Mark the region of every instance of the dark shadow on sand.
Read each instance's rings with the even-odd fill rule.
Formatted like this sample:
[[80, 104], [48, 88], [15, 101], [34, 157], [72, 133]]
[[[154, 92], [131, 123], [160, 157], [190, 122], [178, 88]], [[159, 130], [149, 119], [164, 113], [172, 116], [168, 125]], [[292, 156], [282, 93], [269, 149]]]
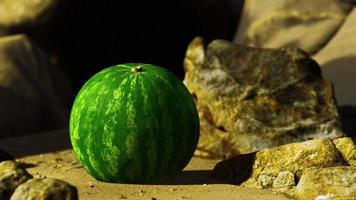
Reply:
[[157, 183], [159, 185], [192, 185], [215, 184], [228, 184], [239, 185], [246, 180], [251, 176], [252, 170], [253, 165], [256, 158], [256, 153], [254, 152], [252, 153], [242, 154], [236, 157], [224, 160], [216, 164], [214, 170], [186, 170], [181, 173], [172, 179], [164, 181]]
[[155, 183], [155, 185], [195, 185], [214, 184], [226, 184], [226, 182], [218, 180], [213, 179], [211, 178], [212, 170], [185, 170], [173, 178], [159, 182]]

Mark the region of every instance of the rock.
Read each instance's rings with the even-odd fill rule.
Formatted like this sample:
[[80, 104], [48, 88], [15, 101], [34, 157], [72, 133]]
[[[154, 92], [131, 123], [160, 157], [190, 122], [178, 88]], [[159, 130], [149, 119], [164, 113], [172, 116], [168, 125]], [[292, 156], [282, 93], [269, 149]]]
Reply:
[[294, 143], [268, 149], [265, 149], [255, 153], [242, 155], [220, 162], [215, 167], [212, 174], [212, 178], [220, 180], [224, 180], [228, 182], [245, 186], [260, 188], [273, 188], [277, 190], [285, 188], [290, 188], [296, 184], [295, 180], [299, 180], [305, 170], [311, 167], [328, 167], [346, 165], [346, 163], [330, 139], [317, 139], [298, 143]]
[[235, 44], [222, 40], [212, 41], [205, 49], [202, 38], [195, 38], [188, 47], [184, 63], [186, 73], [184, 82], [195, 99], [201, 123], [201, 133], [196, 155], [209, 158], [228, 158], [241, 153], [251, 152], [284, 144], [320, 138], [337, 138], [343, 136], [341, 125], [333, 96], [332, 82], [322, 79], [318, 64], [300, 50], [291, 48], [283, 49], [261, 49], [251, 48]]
[[11, 197], [11, 200], [25, 200], [38, 199], [64, 200], [62, 199], [71, 200], [77, 200], [78, 198], [77, 189], [73, 186], [63, 181], [57, 179], [49, 178], [39, 178], [37, 179], [32, 179], [21, 185], [16, 189], [14, 193]]
[[15, 0], [17, 1], [9, 0], [2, 0], [0, 3], [0, 11], [1, 15], [0, 20], [0, 35], [4, 35], [14, 33], [23, 32], [38, 25], [45, 23], [51, 15], [56, 7], [58, 2], [57, 0]]
[[313, 0], [315, 1], [301, 0], [297, 1], [293, 0], [268, 0], [262, 2], [258, 0], [246, 0], [244, 6], [238, 29], [235, 37], [234, 42], [245, 45], [254, 47], [267, 48], [298, 47], [310, 53], [314, 53], [321, 49], [332, 37], [338, 30], [353, 7], [351, 3], [345, 1], [333, 0]]
[[0, 199], [5, 199], [3, 200], [9, 199], [11, 195], [18, 186], [33, 177], [24, 169], [19, 166], [19, 164], [14, 161], [4, 161], [0, 163]]
[[14, 158], [8, 153], [0, 149], [0, 162], [8, 160], [13, 160]]
[[22, 34], [4, 37], [0, 37], [0, 117], [0, 130], [1, 128], [0, 138], [7, 136], [11, 136], [36, 132], [59, 128], [67, 126], [69, 109], [66, 109], [60, 97], [61, 95], [70, 91], [66, 85], [67, 82], [62, 77], [61, 72], [50, 63], [49, 58], [43, 50], [25, 35]]
[[277, 177], [269, 176], [271, 175], [261, 174], [258, 178], [257, 182], [260, 187], [261, 185], [261, 188], [268, 188], [272, 187], [273, 183], [276, 178]]
[[296, 186], [295, 179], [294, 173], [293, 173], [289, 171], [281, 171], [283, 172], [279, 172], [277, 176], [273, 181], [273, 183], [272, 187], [275, 188], [290, 188]]
[[333, 141], [326, 139], [319, 139], [286, 145], [263, 150], [255, 153], [245, 154], [221, 162], [216, 165], [212, 174], [212, 178], [226, 181], [244, 186], [267, 189], [277, 192], [283, 192], [302, 200], [329, 198], [334, 199], [353, 199], [356, 195], [356, 168], [352, 166], [348, 166], [343, 157], [347, 159], [354, 158], [354, 145], [350, 138], [341, 138]]
[[295, 189], [295, 195], [297, 199], [303, 200], [316, 199], [314, 200], [331, 199], [342, 199], [349, 200], [355, 199], [356, 195], [356, 168], [345, 166], [336, 166], [338, 167], [320, 168], [310, 168], [305, 171], [302, 176], [298, 184]]
[[340, 138], [335, 140], [333, 140], [333, 142], [340, 153], [348, 164], [353, 167], [356, 167], [356, 146], [352, 140], [351, 138], [345, 137], [344, 138]]

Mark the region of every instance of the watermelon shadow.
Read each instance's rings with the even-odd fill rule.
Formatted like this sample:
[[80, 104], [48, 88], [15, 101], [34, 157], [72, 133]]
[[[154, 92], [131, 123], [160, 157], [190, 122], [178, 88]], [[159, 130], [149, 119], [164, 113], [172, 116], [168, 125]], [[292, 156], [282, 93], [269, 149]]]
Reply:
[[213, 174], [213, 170], [185, 170], [173, 178], [156, 183], [156, 185], [195, 185], [214, 184], [226, 184], [226, 182], [218, 180], [212, 179], [211, 176], [212, 172]]

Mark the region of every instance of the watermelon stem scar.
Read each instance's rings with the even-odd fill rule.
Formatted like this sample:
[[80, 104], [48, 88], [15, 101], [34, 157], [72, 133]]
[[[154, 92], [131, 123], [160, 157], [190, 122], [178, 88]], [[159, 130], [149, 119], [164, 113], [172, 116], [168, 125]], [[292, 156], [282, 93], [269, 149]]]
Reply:
[[142, 72], [143, 70], [141, 66], [138, 66], [133, 68], [130, 70], [133, 72]]

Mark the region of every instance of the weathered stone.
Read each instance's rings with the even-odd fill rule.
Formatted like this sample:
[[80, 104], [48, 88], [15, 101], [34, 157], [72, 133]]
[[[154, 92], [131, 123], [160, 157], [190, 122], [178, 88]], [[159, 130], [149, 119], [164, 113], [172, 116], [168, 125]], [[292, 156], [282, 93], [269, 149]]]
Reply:
[[211, 158], [226, 158], [243, 153], [250, 152], [270, 147], [317, 138], [336, 138], [342, 136], [341, 126], [333, 95], [332, 82], [322, 79], [319, 66], [303, 52], [297, 49], [262, 49], [250, 48], [220, 40], [213, 41], [205, 49], [202, 38], [195, 38], [189, 45], [184, 62], [185, 74], [184, 82], [195, 99], [201, 123], [201, 133], [196, 155]]
[[[213, 179], [224, 180], [236, 184], [241, 184], [245, 186], [260, 188], [276, 188], [276, 189], [288, 187], [295, 185], [294, 179], [299, 180], [303, 173], [303, 171], [311, 167], [327, 167], [345, 165], [347, 165], [330, 139], [317, 139], [298, 143], [289, 144], [269, 149], [265, 149], [255, 153], [242, 155], [221, 162], [216, 165], [212, 174]], [[248, 161], [242, 162], [245, 160], [250, 160]]]
[[272, 187], [273, 183], [276, 178], [276, 177], [264, 174], [261, 174], [258, 178], [257, 182], [260, 187], [263, 188], [268, 188]]
[[326, 44], [338, 30], [354, 5], [345, 1], [335, 0], [315, 0], [311, 1], [307, 0], [268, 0], [262, 2], [258, 0], [246, 0], [244, 6], [243, 12], [234, 41], [240, 44], [256, 47], [269, 48], [294, 47], [298, 47], [310, 53], [316, 52]]
[[70, 91], [67, 87], [65, 79], [62, 79], [62, 74], [55, 66], [50, 63], [48, 55], [37, 45], [25, 35], [20, 34], [6, 37], [0, 37], [0, 92], [1, 96], [0, 113], [0, 126], [1, 130], [0, 137], [17, 135], [22, 134], [28, 134], [34, 132], [39, 132], [66, 126], [69, 111], [64, 107], [63, 103], [60, 99], [61, 95]]
[[19, 164], [14, 161], [4, 161], [0, 163], [0, 199], [4, 200], [9, 199], [11, 195], [18, 186], [33, 177], [24, 169], [19, 166]]
[[37, 179], [32, 179], [21, 185], [16, 189], [14, 193], [11, 197], [11, 200], [29, 200], [34, 199], [43, 200], [47, 199], [56, 200], [77, 200], [78, 198], [77, 189], [73, 186], [63, 181], [57, 179], [49, 178], [39, 178]]
[[0, 162], [7, 160], [13, 160], [13, 157], [8, 153], [0, 149]]
[[17, 1], [9, 0], [2, 0], [0, 3], [0, 11], [1, 15], [0, 20], [0, 35], [8, 34], [14, 32], [22, 32], [31, 27], [42, 24], [47, 21], [53, 12], [54, 8], [56, 8], [58, 1], [56, 0], [15, 0]]
[[353, 167], [356, 167], [356, 146], [352, 140], [351, 138], [345, 137], [344, 138], [340, 138], [335, 140], [333, 140], [333, 142], [340, 153], [348, 164]]
[[353, 200], [356, 196], [356, 168], [345, 166], [337, 166], [339, 167], [319, 168], [310, 168], [305, 170], [298, 184], [295, 188], [295, 194], [296, 198], [301, 200], [305, 200], [316, 199], [314, 200], [334, 199]]
[[296, 185], [295, 181], [295, 177], [293, 173], [288, 171], [281, 171], [283, 172], [279, 172], [277, 176], [273, 181], [273, 183], [272, 187], [275, 188], [290, 188], [295, 186]]

